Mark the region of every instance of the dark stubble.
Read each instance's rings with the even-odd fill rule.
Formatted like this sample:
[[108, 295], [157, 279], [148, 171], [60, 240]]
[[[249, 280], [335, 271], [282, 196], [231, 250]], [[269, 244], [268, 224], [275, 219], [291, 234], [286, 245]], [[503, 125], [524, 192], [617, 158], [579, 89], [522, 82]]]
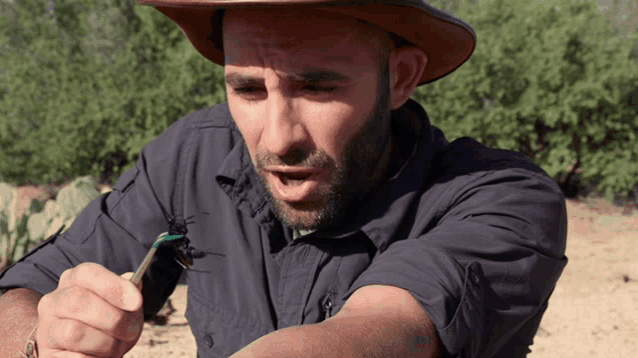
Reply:
[[[323, 150], [309, 151], [293, 147], [286, 155], [280, 157], [269, 153], [261, 153], [256, 156], [254, 166], [260, 182], [267, 192], [267, 197], [276, 217], [285, 225], [294, 230], [317, 230], [335, 226], [356, 214], [358, 204], [370, 191], [376, 183], [371, 178], [390, 137], [390, 114], [388, 97], [389, 89], [389, 73], [382, 71], [378, 84], [376, 101], [373, 111], [360, 130], [355, 134], [346, 147], [341, 161], [345, 165], [339, 166]], [[266, 179], [264, 168], [269, 165], [290, 166], [299, 166], [313, 168], [326, 168], [332, 172], [331, 180], [327, 183], [320, 183], [321, 199], [301, 204], [283, 202], [273, 197], [272, 190]]]

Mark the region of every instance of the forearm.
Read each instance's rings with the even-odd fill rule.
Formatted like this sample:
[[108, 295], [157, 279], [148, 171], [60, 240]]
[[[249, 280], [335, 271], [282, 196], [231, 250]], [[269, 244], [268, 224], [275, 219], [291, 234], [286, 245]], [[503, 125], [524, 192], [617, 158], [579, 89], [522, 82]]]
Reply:
[[338, 353], [337, 344], [342, 339], [333, 332], [320, 324], [311, 324], [313, 325], [294, 326], [281, 329], [261, 337], [233, 355], [229, 358], [251, 358], [263, 356], [278, 357], [305, 357], [309, 358], [318, 357], [339, 357], [341, 352]]
[[23, 357], [20, 353], [24, 351], [25, 345], [31, 333], [38, 322], [37, 306], [42, 294], [28, 289], [19, 288], [8, 291], [0, 297], [0, 331], [0, 357], [17, 358]]
[[425, 335], [412, 335], [385, 331], [381, 322], [364, 321], [360, 318], [353, 317], [348, 319], [334, 320], [329, 320], [316, 324], [289, 327], [270, 333], [253, 342], [229, 358], [282, 357], [302, 357], [306, 358], [321, 357], [422, 357], [435, 357], [437, 334], [433, 331]]

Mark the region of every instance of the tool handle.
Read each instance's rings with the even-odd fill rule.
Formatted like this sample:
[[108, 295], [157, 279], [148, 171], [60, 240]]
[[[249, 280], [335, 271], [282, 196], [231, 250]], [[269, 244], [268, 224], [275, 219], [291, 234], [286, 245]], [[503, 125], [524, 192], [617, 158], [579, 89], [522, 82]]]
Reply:
[[157, 249], [156, 247], [151, 247], [151, 248], [133, 276], [130, 281], [136, 285], [137, 286], [141, 281], [144, 274], [148, 268], [155, 253]]

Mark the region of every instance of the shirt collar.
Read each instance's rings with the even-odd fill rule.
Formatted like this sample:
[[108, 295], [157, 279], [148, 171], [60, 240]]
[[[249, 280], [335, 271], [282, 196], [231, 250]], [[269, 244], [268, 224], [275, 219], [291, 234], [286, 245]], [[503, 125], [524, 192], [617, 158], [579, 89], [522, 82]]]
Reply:
[[[294, 239], [310, 235], [314, 237], [329, 239], [338, 239], [347, 237], [361, 230], [374, 244], [382, 252], [393, 242], [399, 226], [409, 209], [414, 203], [426, 178], [429, 174], [432, 159], [437, 149], [448, 144], [441, 131], [431, 125], [425, 110], [414, 100], [410, 99], [403, 106], [392, 112], [392, 130], [397, 132], [403, 138], [409, 138], [409, 141], [399, 141], [408, 147], [392, 155], [406, 160], [397, 172], [384, 182], [378, 185], [360, 205], [360, 210], [353, 210], [353, 217], [336, 232], [321, 231], [292, 233]], [[238, 208], [263, 225], [273, 225], [275, 220], [264, 189], [259, 182], [243, 140], [239, 140], [221, 166], [216, 176], [216, 181]]]

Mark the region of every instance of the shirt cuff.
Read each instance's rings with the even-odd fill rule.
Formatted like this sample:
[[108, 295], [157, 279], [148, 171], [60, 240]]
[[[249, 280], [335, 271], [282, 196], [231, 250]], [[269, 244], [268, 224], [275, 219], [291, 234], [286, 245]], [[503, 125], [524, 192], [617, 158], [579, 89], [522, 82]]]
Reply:
[[[417, 240], [409, 240], [401, 243], [403, 253], [401, 263], [392, 258], [392, 251], [400, 249], [392, 244], [385, 253], [378, 257], [367, 270], [360, 275], [343, 297], [344, 302], [355, 291], [361, 287], [375, 284], [396, 286], [408, 290], [420, 304], [436, 328], [442, 344], [443, 357], [456, 356], [463, 350], [478, 353], [480, 339], [472, 339], [472, 337], [483, 337], [484, 310], [483, 303], [484, 293], [482, 283], [483, 274], [479, 263], [475, 261], [468, 263], [464, 268], [459, 262], [445, 254], [442, 250], [435, 249], [423, 250], [423, 244]], [[414, 246], [412, 250], [405, 246]]]

